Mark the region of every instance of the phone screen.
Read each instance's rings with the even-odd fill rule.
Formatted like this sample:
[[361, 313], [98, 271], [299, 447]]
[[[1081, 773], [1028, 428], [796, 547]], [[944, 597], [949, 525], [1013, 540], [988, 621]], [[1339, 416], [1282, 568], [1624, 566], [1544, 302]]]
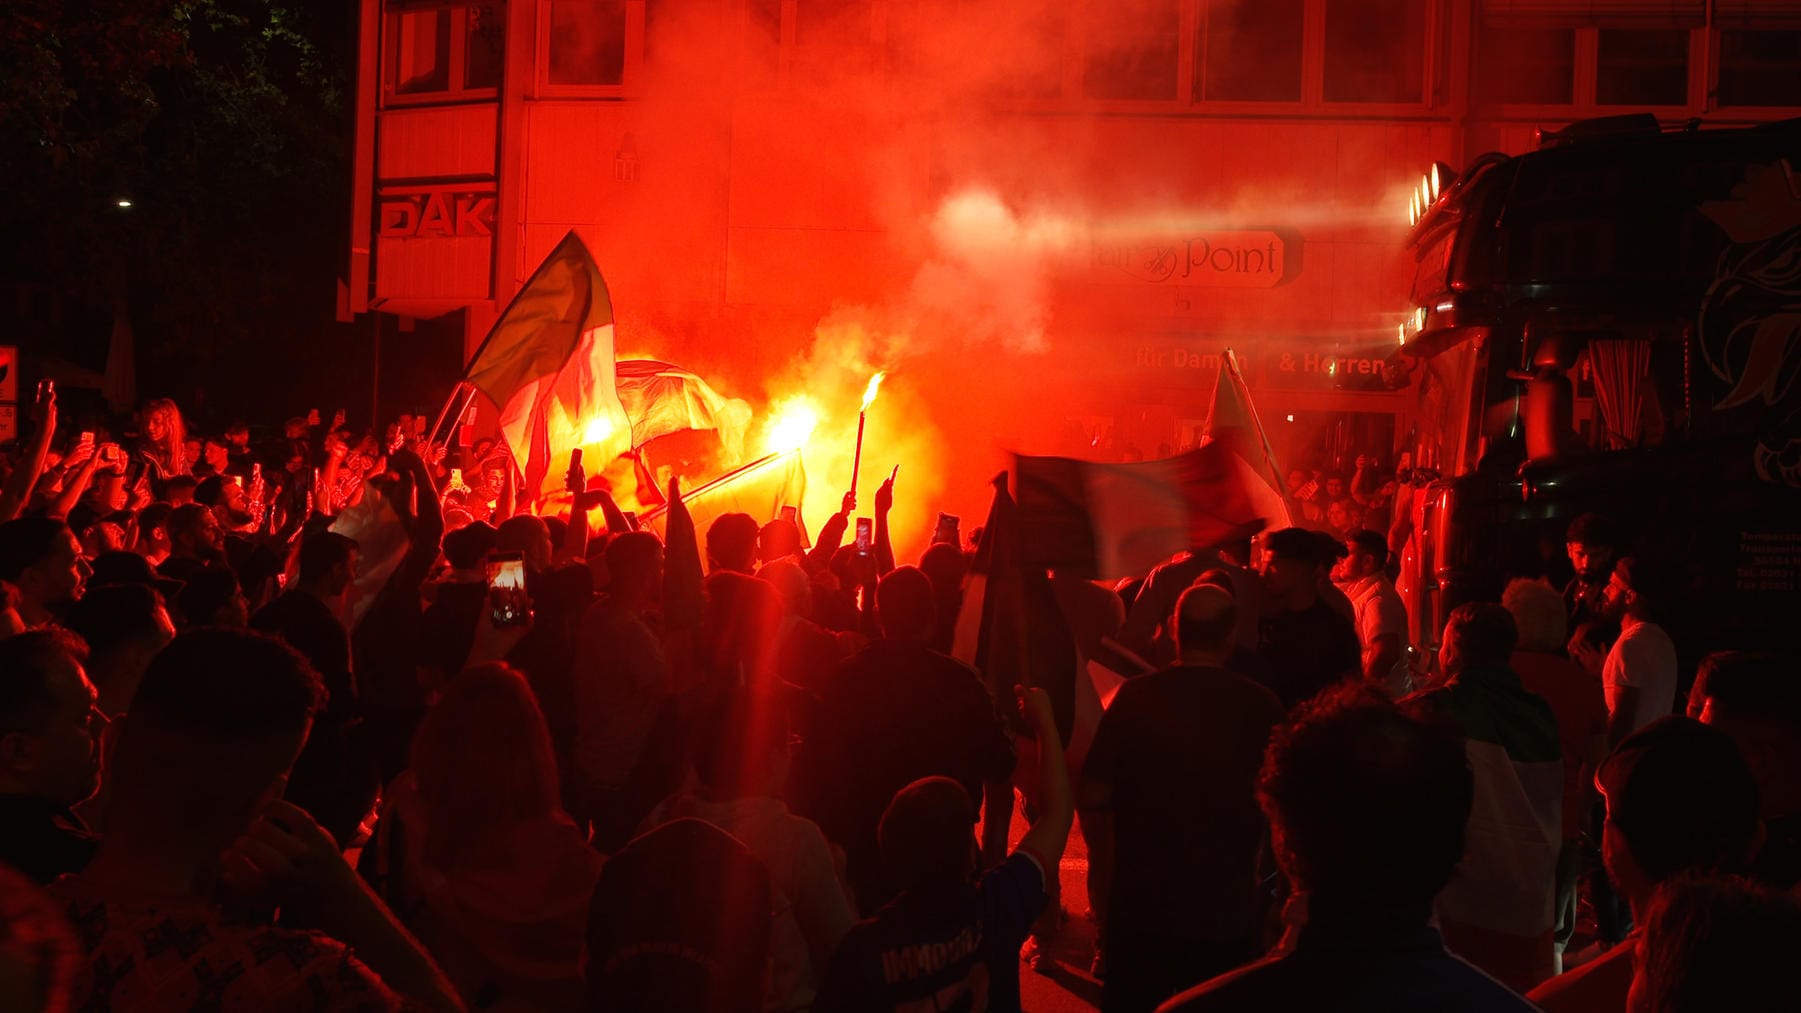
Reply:
[[960, 520], [957, 516], [944, 513], [940, 513], [938, 517], [937, 526], [932, 539], [934, 543], [958, 544]]
[[523, 589], [525, 585], [525, 575], [521, 558], [496, 558], [490, 560], [487, 567], [488, 583], [491, 588], [512, 589]]
[[868, 554], [872, 547], [872, 520], [868, 518], [856, 518], [856, 549], [859, 553]]
[[522, 592], [525, 585], [525, 573], [522, 559], [516, 553], [509, 556], [498, 556], [490, 559], [487, 565], [487, 572], [493, 623], [499, 626], [520, 625], [529, 621], [529, 614], [523, 605], [517, 592]]

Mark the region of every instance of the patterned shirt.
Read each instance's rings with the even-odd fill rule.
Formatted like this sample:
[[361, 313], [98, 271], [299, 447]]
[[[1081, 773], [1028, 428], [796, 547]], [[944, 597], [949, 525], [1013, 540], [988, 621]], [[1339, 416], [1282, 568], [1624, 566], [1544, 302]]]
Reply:
[[108, 899], [77, 875], [59, 878], [48, 890], [63, 906], [90, 959], [76, 981], [75, 1010], [157, 1013], [164, 1011], [392, 1011], [406, 1008], [405, 1003], [341, 943], [320, 934], [232, 920], [208, 904]]

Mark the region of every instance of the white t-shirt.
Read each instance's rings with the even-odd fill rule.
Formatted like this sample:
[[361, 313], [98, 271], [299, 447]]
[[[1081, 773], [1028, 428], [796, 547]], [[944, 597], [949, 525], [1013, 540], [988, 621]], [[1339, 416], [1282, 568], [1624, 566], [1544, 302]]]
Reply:
[[1677, 687], [1678, 663], [1673, 641], [1661, 627], [1652, 623], [1627, 618], [1603, 665], [1603, 683], [1610, 717], [1616, 714], [1620, 690], [1626, 686], [1639, 690], [1635, 711], [1631, 716], [1630, 731], [1635, 731], [1673, 712]]
[[1397, 699], [1413, 690], [1407, 650], [1409, 644], [1408, 619], [1404, 602], [1386, 576], [1379, 573], [1340, 585], [1354, 606], [1357, 631], [1365, 650], [1381, 635], [1392, 634], [1398, 636], [1401, 652], [1392, 668], [1383, 678], [1383, 688]]

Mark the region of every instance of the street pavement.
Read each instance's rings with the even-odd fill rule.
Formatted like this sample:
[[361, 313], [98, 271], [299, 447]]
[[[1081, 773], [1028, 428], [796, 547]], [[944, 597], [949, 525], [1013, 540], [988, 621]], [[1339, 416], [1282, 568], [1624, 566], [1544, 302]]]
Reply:
[[[1094, 953], [1097, 927], [1085, 915], [1088, 905], [1086, 878], [1089, 863], [1086, 845], [1078, 830], [1073, 829], [1059, 870], [1062, 893], [1061, 903], [1066, 915], [1061, 928], [1050, 947], [1056, 967], [1049, 975], [1034, 972], [1022, 959], [1020, 969], [1022, 1005], [1026, 1013], [1073, 1013], [1099, 1010], [1102, 986], [1089, 972]], [[1017, 843], [1026, 828], [1017, 805], [1010, 838]]]

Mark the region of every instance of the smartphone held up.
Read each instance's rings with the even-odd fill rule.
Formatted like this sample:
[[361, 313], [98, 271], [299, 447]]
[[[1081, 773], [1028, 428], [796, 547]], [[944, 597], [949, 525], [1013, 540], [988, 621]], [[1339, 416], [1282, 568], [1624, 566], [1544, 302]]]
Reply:
[[532, 617], [525, 591], [525, 572], [522, 553], [492, 553], [487, 564], [487, 579], [492, 623], [500, 627], [529, 625]]

